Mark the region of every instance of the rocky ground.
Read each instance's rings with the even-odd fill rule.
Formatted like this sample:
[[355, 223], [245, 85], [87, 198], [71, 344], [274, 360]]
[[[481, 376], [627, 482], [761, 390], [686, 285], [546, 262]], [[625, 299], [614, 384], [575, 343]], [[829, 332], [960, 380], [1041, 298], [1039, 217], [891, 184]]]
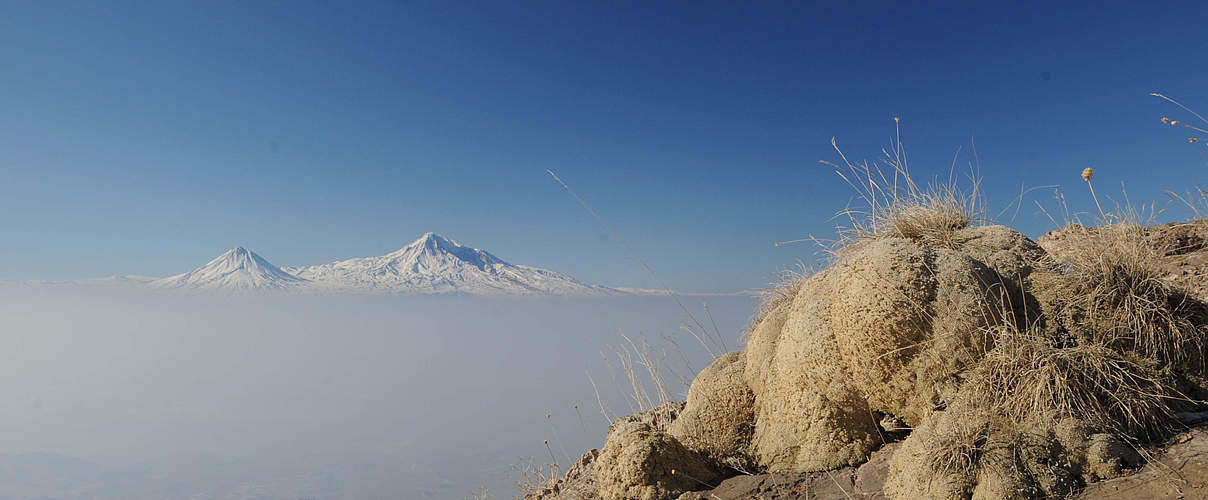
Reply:
[[[744, 475], [725, 480], [713, 489], [682, 494], [679, 498], [692, 500], [783, 499], [807, 498], [821, 500], [884, 499], [882, 492], [888, 472], [889, 459], [898, 445], [894, 442], [874, 453], [867, 463], [857, 468], [849, 467], [821, 473]], [[1080, 499], [1130, 500], [1143, 499], [1157, 500], [1208, 499], [1208, 429], [1199, 427], [1176, 437], [1166, 448], [1152, 450], [1155, 455], [1147, 465], [1130, 475], [1111, 480], [1092, 483], [1074, 497]]]
[[680, 500], [741, 499], [764, 499], [769, 500], [811, 498], [820, 500], [837, 499], [885, 499], [882, 493], [889, 471], [889, 461], [900, 443], [890, 443], [873, 453], [869, 461], [858, 467], [846, 467], [836, 470], [812, 473], [741, 475], [725, 480], [714, 489], [686, 493], [680, 496]]
[[1156, 499], [1208, 499], [1208, 429], [1201, 427], [1176, 436], [1167, 448], [1155, 450], [1156, 454], [1147, 465], [1134, 474], [1111, 480], [1089, 484], [1077, 497], [1083, 499], [1131, 500], [1141, 498]]
[[[882, 492], [889, 470], [889, 461], [900, 443], [891, 443], [874, 452], [868, 462], [858, 467], [846, 467], [826, 472], [741, 475], [724, 480], [714, 488], [681, 494], [679, 500], [734, 500], [745, 499], [776, 500], [806, 498], [819, 500], [884, 499]], [[1080, 499], [1130, 500], [1143, 499], [1161, 500], [1208, 499], [1208, 428], [1199, 426], [1174, 437], [1167, 446], [1150, 450], [1154, 454], [1149, 463], [1131, 474], [1120, 478], [1092, 483], [1074, 497]], [[593, 500], [598, 498], [590, 477], [581, 473], [585, 466], [581, 460], [567, 483], [562, 483], [560, 495], [547, 489], [548, 497], [572, 500]], [[585, 460], [588, 468], [592, 460]]]

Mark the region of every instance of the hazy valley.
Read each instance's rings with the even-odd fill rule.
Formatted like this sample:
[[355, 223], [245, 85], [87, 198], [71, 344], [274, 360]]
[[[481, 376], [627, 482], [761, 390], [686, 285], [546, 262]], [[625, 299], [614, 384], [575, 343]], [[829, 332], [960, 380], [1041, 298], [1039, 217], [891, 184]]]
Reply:
[[[589, 370], [611, 412], [631, 412], [622, 395], [630, 392], [608, 348], [623, 343], [617, 332], [646, 336], [666, 352], [668, 366], [688, 359], [698, 371], [709, 360], [702, 347], [680, 329], [684, 313], [668, 297], [634, 296], [583, 298], [480, 298], [464, 296], [328, 295], [175, 295], [148, 288], [62, 286], [0, 289], [0, 330], [4, 331], [0, 376], [23, 382], [3, 387], [0, 426], [12, 437], [0, 462], [0, 498], [80, 499], [89, 498], [463, 498], [471, 488], [486, 486], [498, 496], [514, 490], [512, 464], [549, 455], [541, 441], [548, 439], [557, 456], [599, 444], [606, 426], [587, 375]], [[703, 299], [732, 343], [756, 303], [745, 296], [685, 300], [699, 312]], [[683, 348], [677, 353], [660, 338], [671, 334]]]

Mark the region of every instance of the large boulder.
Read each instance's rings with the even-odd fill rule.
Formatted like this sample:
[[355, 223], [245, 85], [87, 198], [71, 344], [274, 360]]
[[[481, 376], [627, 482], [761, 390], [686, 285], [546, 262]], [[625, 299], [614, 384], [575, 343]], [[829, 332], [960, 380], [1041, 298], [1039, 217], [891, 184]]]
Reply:
[[998, 225], [968, 227], [954, 232], [953, 240], [960, 252], [973, 258], [989, 267], [1005, 279], [1025, 282], [1030, 278], [1032, 273], [1045, 264], [1046, 252], [1041, 245], [1009, 227]]
[[[900, 237], [860, 241], [840, 250], [834, 265], [802, 282], [795, 297], [766, 313], [747, 339], [745, 379], [755, 398], [755, 425], [751, 451], [758, 465], [772, 471], [816, 471], [862, 463], [884, 440], [878, 423], [885, 414], [897, 417], [914, 427], [931, 412], [946, 405], [960, 385], [958, 375], [991, 348], [985, 329], [1002, 322], [1010, 306], [1009, 292], [1016, 280], [1007, 280], [989, 266], [959, 249], [929, 247]], [[993, 261], [997, 267], [1021, 277], [1028, 274], [1043, 251], [1021, 235], [1005, 229], [976, 228], [956, 232], [973, 253]]]
[[755, 428], [752, 440], [752, 455], [760, 467], [772, 472], [795, 472], [828, 469], [861, 463], [880, 442], [876, 428], [865, 400], [851, 386], [847, 368], [840, 360], [837, 346], [830, 332], [827, 313], [837, 274], [832, 269], [815, 275], [803, 283], [795, 299], [768, 313], [752, 331], [748, 339], [745, 377], [755, 397]]
[[1002, 311], [1002, 279], [992, 269], [964, 254], [947, 249], [923, 247], [905, 239], [874, 241], [852, 251], [836, 267], [840, 274], [829, 311], [829, 320], [842, 360], [850, 371], [855, 389], [866, 396], [871, 410], [900, 417], [909, 425], [914, 425], [956, 391], [954, 375], [975, 363], [989, 347], [984, 332], [986, 327], [997, 322]]
[[749, 456], [749, 448], [754, 429], [754, 395], [744, 380], [745, 355], [741, 350], [722, 355], [694, 379], [689, 390], [686, 405], [680, 415], [669, 428], [668, 432], [689, 448], [702, 453], [715, 462], [739, 470], [748, 471], [752, 469]]

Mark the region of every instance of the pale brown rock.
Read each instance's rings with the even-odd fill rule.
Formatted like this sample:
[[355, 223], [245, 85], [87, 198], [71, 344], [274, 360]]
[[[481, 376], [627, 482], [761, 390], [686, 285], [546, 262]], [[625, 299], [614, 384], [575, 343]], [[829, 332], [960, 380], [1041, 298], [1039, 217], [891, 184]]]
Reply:
[[721, 478], [719, 471], [706, 460], [704, 456], [685, 447], [669, 434], [643, 422], [626, 422], [615, 427], [609, 435], [605, 445], [595, 463], [596, 479], [600, 497], [606, 500], [651, 500], [673, 498], [686, 491], [712, 488]]
[[721, 356], [699, 374], [692, 383], [688, 395], [686, 405], [680, 415], [668, 429], [669, 433], [689, 448], [704, 454], [717, 463], [742, 470], [753, 470], [749, 452], [750, 443], [754, 428], [754, 396], [744, 379], [745, 357], [743, 351], [734, 351]]

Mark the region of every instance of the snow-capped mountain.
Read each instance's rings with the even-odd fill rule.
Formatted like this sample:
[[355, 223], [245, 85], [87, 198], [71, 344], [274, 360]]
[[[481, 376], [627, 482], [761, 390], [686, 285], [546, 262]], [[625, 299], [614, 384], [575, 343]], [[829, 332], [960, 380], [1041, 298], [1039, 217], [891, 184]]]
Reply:
[[533, 267], [511, 264], [483, 250], [464, 246], [457, 242], [429, 232], [399, 250], [383, 256], [357, 258], [320, 265], [284, 269], [296, 276], [310, 281], [319, 286], [390, 292], [415, 293], [464, 293], [486, 295], [510, 294], [589, 295], [613, 294], [618, 292], [607, 287], [587, 285], [561, 273]]
[[0, 286], [30, 286], [77, 285], [246, 292], [277, 291], [330, 293], [351, 292], [425, 294], [460, 293], [478, 295], [548, 295], [563, 296], [628, 295], [632, 292], [582, 283], [565, 274], [534, 267], [511, 264], [483, 250], [466, 246], [433, 233], [428, 233], [399, 250], [382, 256], [357, 258], [320, 265], [297, 267], [277, 267], [259, 255], [243, 247], [235, 247], [204, 265], [189, 272], [164, 278], [154, 278], [130, 275], [86, 280], [0, 282]]
[[243, 247], [234, 247], [205, 265], [187, 273], [160, 279], [150, 282], [153, 287], [237, 290], [279, 290], [305, 285], [307, 281], [282, 270], [255, 253]]

